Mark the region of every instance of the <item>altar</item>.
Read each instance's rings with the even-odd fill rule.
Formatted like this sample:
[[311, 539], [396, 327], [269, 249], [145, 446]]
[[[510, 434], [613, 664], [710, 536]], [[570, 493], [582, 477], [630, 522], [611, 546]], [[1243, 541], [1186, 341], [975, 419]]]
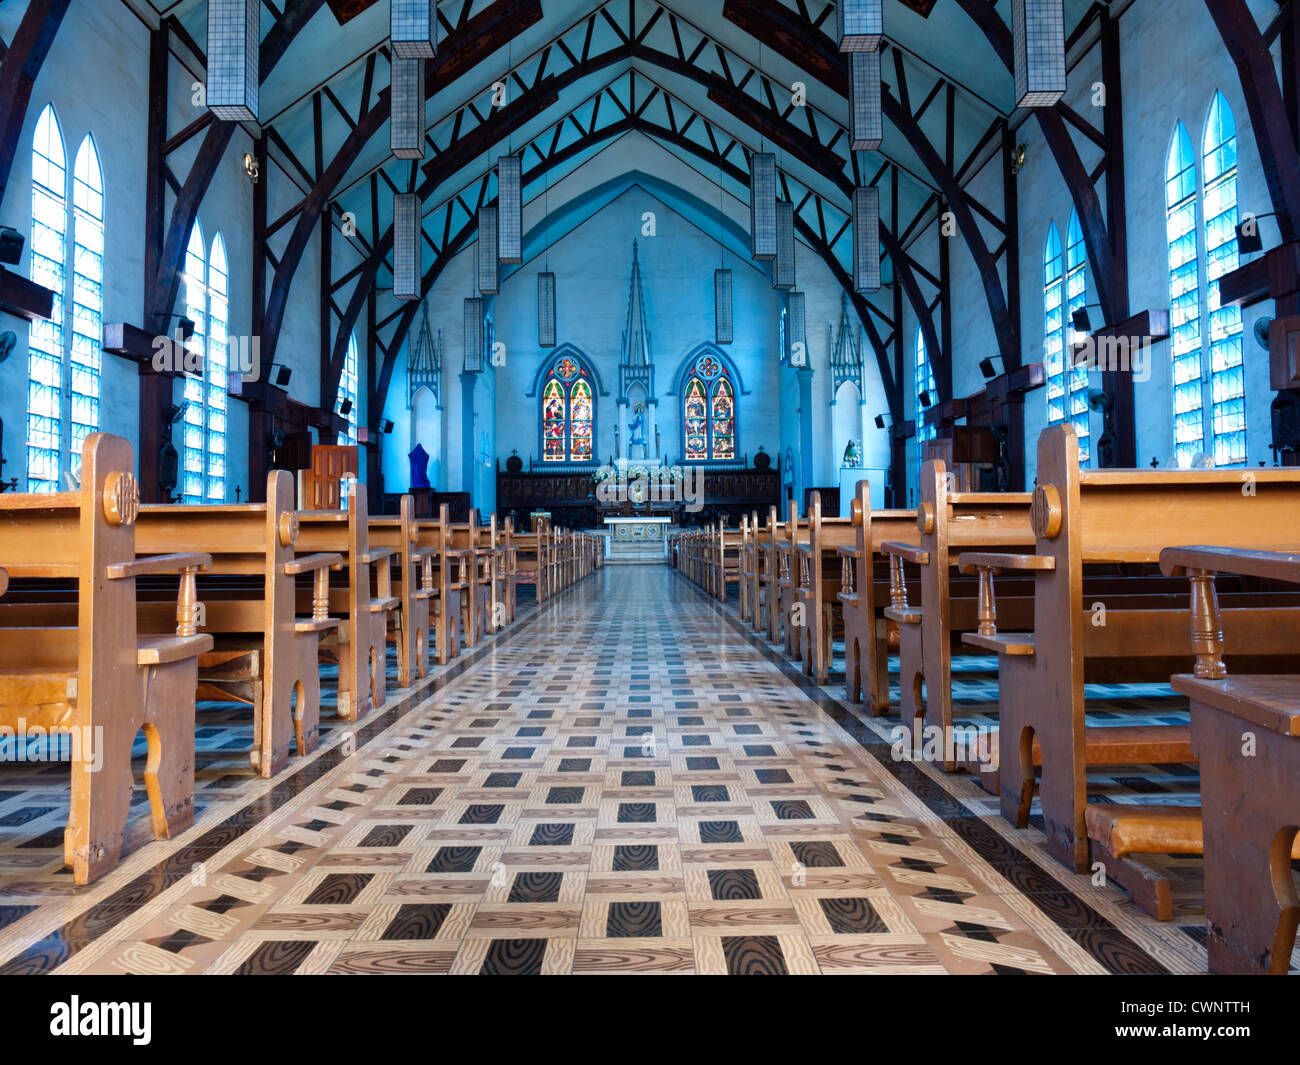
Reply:
[[607, 558], [611, 561], [644, 562], [662, 561], [666, 554], [667, 532], [672, 520], [666, 516], [641, 516], [637, 517], [607, 517], [602, 520], [607, 529]]

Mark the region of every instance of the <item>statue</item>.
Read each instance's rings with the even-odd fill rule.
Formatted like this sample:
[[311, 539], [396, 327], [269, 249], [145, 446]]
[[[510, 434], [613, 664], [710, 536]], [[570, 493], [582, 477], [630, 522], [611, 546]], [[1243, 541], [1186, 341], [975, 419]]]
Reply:
[[629, 426], [629, 446], [645, 446], [646, 442], [643, 435], [645, 424], [644, 414], [645, 410], [644, 404], [636, 403], [634, 410], [636, 416]]
[[860, 468], [862, 464], [862, 455], [860, 447], [858, 443], [855, 439], [850, 438], [844, 452], [843, 461], [843, 466], [847, 468]]
[[410, 487], [411, 491], [431, 489], [431, 485], [428, 478], [427, 469], [430, 457], [421, 444], [417, 443], [408, 455], [410, 467]]

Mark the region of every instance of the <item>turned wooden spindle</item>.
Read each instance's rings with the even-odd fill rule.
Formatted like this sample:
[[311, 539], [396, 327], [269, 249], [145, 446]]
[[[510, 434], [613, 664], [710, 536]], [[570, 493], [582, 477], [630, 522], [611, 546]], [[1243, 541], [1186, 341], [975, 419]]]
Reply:
[[854, 590], [853, 569], [851, 561], [848, 557], [842, 557], [841, 562], [841, 594], [853, 594]]
[[1194, 676], [1205, 679], [1222, 679], [1228, 674], [1222, 658], [1223, 644], [1223, 633], [1215, 583], [1214, 572], [1188, 569], [1187, 574], [1191, 585], [1190, 625], [1193, 648], [1195, 655]]
[[906, 611], [908, 607], [906, 586], [904, 581], [903, 562], [900, 556], [890, 554], [889, 558], [890, 580], [890, 593], [891, 607], [896, 610]]
[[426, 554], [421, 560], [421, 592], [430, 593], [434, 590], [433, 563], [433, 558], [432, 554]]
[[313, 586], [312, 615], [313, 621], [322, 621], [327, 619], [329, 615], [329, 566], [322, 566], [315, 571]]
[[996, 636], [996, 605], [994, 595], [994, 570], [990, 567], [980, 567], [979, 572], [977, 613], [978, 626], [977, 633], [983, 636]]
[[197, 626], [200, 610], [200, 604], [197, 599], [197, 567], [184, 567], [181, 575], [177, 607], [177, 635], [181, 637], [191, 637], [197, 634]]
[[808, 557], [801, 555], [799, 564], [800, 570], [800, 589], [806, 589], [811, 587], [810, 561]]

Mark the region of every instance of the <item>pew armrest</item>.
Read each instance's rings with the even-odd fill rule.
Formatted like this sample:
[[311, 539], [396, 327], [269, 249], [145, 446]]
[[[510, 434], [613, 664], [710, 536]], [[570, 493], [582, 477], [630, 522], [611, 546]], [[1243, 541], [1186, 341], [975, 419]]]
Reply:
[[108, 579], [123, 579], [148, 575], [175, 574], [187, 569], [208, 568], [212, 563], [212, 556], [206, 553], [180, 553], [174, 554], [140, 557], [130, 562], [112, 564], [105, 569]]
[[856, 545], [842, 545], [837, 548], [836, 552], [839, 557], [844, 558], [856, 559], [860, 557], [860, 553]]
[[970, 574], [986, 569], [990, 570], [1051, 571], [1055, 569], [1055, 559], [1050, 556], [973, 552], [964, 552], [958, 558], [960, 572]]
[[886, 542], [881, 545], [882, 552], [923, 567], [929, 565], [930, 559], [930, 552], [915, 546], [897, 542]]
[[384, 548], [377, 548], [370, 551], [361, 557], [361, 563], [365, 565], [370, 565], [389, 557], [395, 554], [397, 549], [390, 547]]
[[319, 553], [294, 559], [284, 565], [285, 573], [290, 576], [294, 576], [317, 571], [324, 568], [340, 568], [343, 563], [342, 555], [337, 553]]
[[1229, 573], [1300, 584], [1300, 554], [1208, 546], [1165, 547], [1160, 554], [1160, 566], [1163, 573], [1170, 576], [1183, 575], [1192, 570], [1220, 573]]
[[214, 642], [212, 635], [204, 633], [186, 636], [178, 635], [143, 635], [138, 637], [137, 656], [137, 664], [141, 666], [160, 665], [189, 659], [212, 650]]
[[3, 595], [7, 591], [9, 580], [7, 571], [0, 569], [0, 595]]

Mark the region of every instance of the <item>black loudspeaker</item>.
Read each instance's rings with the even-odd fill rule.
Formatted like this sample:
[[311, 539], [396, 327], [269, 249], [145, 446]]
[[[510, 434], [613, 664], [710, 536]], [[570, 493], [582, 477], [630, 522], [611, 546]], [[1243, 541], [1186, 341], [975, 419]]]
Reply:
[[20, 263], [25, 244], [25, 239], [21, 233], [10, 227], [0, 227], [0, 263], [11, 265]]

